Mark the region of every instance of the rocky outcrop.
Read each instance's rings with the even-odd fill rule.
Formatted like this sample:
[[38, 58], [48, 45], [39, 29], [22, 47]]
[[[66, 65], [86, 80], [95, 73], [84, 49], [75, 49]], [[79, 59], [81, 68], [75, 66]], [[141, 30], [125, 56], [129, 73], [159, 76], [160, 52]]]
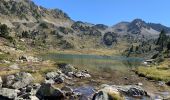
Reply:
[[59, 67], [62, 72], [66, 75], [70, 77], [83, 78], [90, 78], [91, 76], [87, 70], [84, 70], [80, 71], [73, 66], [69, 64], [61, 63], [63, 64], [58, 64]]
[[15, 89], [19, 89], [25, 87], [31, 83], [32, 83], [34, 79], [30, 73], [22, 72], [16, 74], [15, 75], [11, 75], [7, 76], [6, 82], [6, 86], [9, 87], [11, 87]]

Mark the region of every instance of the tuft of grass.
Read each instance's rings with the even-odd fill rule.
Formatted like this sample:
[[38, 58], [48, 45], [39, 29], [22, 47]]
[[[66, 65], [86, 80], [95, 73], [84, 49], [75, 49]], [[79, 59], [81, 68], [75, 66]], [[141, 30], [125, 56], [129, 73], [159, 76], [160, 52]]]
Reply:
[[6, 71], [1, 71], [0, 74], [0, 76], [5, 76], [17, 73], [20, 71], [18, 70], [8, 70], [10, 71], [4, 70]]
[[123, 98], [124, 97], [118, 94], [112, 93], [111, 95], [109, 92], [109, 97], [110, 95], [113, 99], [114, 100], [126, 100]]
[[32, 75], [34, 78], [34, 83], [42, 83], [45, 79], [41, 73], [35, 72], [36, 73], [32, 73]]
[[0, 54], [0, 60], [3, 60], [8, 58], [8, 54]]

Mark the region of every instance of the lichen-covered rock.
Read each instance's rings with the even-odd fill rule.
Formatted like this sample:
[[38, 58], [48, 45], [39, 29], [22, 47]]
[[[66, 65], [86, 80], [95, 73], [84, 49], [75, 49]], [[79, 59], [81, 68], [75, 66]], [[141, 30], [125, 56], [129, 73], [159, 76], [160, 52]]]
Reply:
[[6, 86], [11, 87], [15, 89], [20, 89], [27, 86], [28, 85], [32, 83], [34, 79], [30, 73], [22, 72], [18, 73], [14, 75], [11, 75], [7, 76], [6, 82]]
[[60, 75], [56, 72], [48, 72], [46, 75], [46, 79], [54, 79]]

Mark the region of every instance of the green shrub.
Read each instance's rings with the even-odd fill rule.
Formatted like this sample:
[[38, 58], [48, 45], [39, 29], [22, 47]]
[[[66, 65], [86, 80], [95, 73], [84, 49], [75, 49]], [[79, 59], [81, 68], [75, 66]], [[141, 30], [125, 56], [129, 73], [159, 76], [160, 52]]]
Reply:
[[45, 23], [40, 23], [39, 27], [40, 25], [41, 27], [46, 29], [47, 28], [48, 28], [47, 24]]
[[5, 38], [9, 36], [8, 28], [7, 25], [3, 24], [1, 25], [0, 23], [0, 36]]

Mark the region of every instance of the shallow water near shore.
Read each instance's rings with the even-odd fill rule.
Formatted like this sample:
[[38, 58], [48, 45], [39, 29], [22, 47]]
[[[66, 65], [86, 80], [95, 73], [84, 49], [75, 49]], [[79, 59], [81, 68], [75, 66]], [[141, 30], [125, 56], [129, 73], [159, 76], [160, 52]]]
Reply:
[[[68, 63], [74, 65], [76, 68], [84, 70], [89, 70], [94, 77], [91, 78], [95, 81], [93, 82], [95, 83], [96, 80], [97, 85], [106, 84], [124, 85], [128, 84], [128, 85], [132, 84], [136, 84], [138, 82], [143, 82], [144, 85], [146, 85], [145, 89], [150, 88], [154, 83], [148, 81], [144, 79], [138, 79], [140, 78], [136, 75], [130, 72], [131, 68], [134, 68], [140, 66], [143, 61], [145, 60], [144, 58], [132, 57], [116, 56], [101, 56], [97, 55], [75, 54], [63, 54], [53, 53], [49, 53], [47, 54], [41, 55], [44, 60], [52, 60], [56, 62], [57, 63]], [[85, 89], [85, 88], [90, 86], [95, 88], [96, 84], [93, 84], [92, 85], [91, 80], [87, 82], [84, 82], [84, 79], [83, 82], [78, 81], [77, 84], [76, 90], [79, 91], [87, 93], [89, 92], [89, 89]], [[131, 97], [127, 97], [126, 100], [135, 100], [135, 99]], [[146, 97], [143, 98], [138, 100], [151, 100]], [[127, 76], [128, 80], [123, 79]], [[158, 87], [154, 86], [153, 86], [154, 89]], [[83, 90], [82, 88], [83, 85]], [[170, 92], [165, 92], [168, 93]]]
[[108, 69], [118, 70], [127, 69], [129, 67], [136, 67], [140, 65], [143, 60], [144, 62], [144, 59], [142, 58], [132, 57], [116, 56], [106, 56], [92, 55], [80, 54], [82, 55], [78, 54], [62, 54], [54, 53], [51, 53], [43, 55], [43, 59], [49, 59], [55, 61], [59, 63], [61, 62], [62, 63], [67, 63], [72, 64], [79, 68], [83, 68], [87, 69], [86, 68], [90, 70], [91, 69], [101, 69], [102, 71], [103, 67], [105, 69], [109, 68]]

